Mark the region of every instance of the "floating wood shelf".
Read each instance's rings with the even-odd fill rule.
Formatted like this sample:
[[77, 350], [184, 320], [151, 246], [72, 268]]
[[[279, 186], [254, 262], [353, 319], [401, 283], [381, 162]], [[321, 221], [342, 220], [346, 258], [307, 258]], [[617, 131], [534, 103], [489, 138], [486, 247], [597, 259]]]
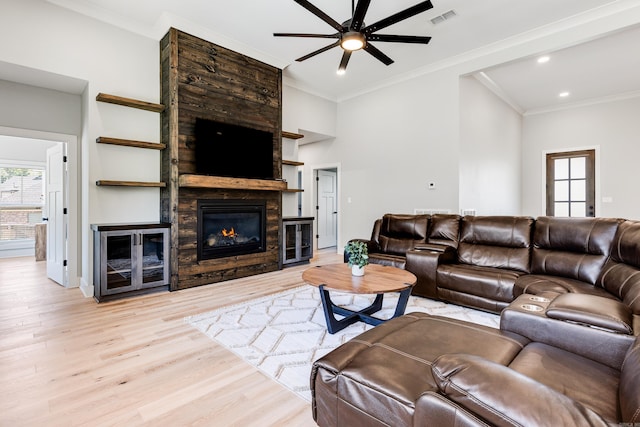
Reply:
[[305, 191], [302, 189], [286, 189], [282, 191], [285, 193], [299, 193]]
[[302, 162], [295, 161], [289, 160], [282, 160], [282, 164], [284, 165], [297, 166], [302, 166], [305, 164]]
[[164, 111], [165, 107], [163, 104], [152, 103], [144, 101], [112, 95], [102, 93], [98, 93], [95, 100], [102, 102], [126, 106], [154, 112], [160, 112]]
[[296, 133], [290, 132], [282, 131], [282, 136], [283, 138], [294, 139], [299, 139], [304, 137], [304, 135]]
[[107, 137], [99, 137], [96, 139], [96, 143], [108, 144], [133, 147], [140, 148], [144, 148], [162, 150], [166, 148], [166, 144], [150, 142], [132, 140], [115, 138]]
[[285, 191], [287, 183], [283, 181], [223, 177], [187, 174], [179, 175], [179, 187], [196, 188], [211, 188], [234, 189], [258, 190], [271, 191]]
[[130, 181], [103, 180], [97, 180], [96, 183], [97, 186], [113, 186], [136, 187], [166, 187], [166, 182], [152, 182]]

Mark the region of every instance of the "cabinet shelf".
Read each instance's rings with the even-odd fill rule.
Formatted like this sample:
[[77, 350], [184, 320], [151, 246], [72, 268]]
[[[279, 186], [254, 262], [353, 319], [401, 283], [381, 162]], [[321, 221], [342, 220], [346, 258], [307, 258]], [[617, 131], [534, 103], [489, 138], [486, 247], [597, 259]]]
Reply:
[[300, 193], [305, 191], [302, 189], [295, 189], [291, 188], [293, 189], [286, 189], [281, 191], [284, 193]]
[[304, 162], [295, 161], [291, 160], [284, 160], [283, 158], [282, 163], [283, 165], [296, 166], [303, 166], [304, 164]]
[[296, 133], [284, 131], [282, 131], [282, 136], [283, 138], [292, 139], [300, 139], [304, 137], [304, 135]]
[[153, 182], [131, 181], [104, 180], [96, 180], [96, 186], [109, 186], [132, 187], [166, 187], [166, 182]]
[[165, 107], [163, 104], [152, 103], [144, 101], [113, 95], [106, 94], [102, 93], [98, 93], [96, 97], [97, 101], [119, 105], [140, 109], [155, 112], [160, 112], [164, 111]]
[[139, 148], [144, 148], [162, 150], [166, 148], [166, 144], [160, 143], [149, 142], [124, 139], [108, 137], [99, 137], [96, 139], [96, 143], [109, 144], [114, 145], [127, 146]]

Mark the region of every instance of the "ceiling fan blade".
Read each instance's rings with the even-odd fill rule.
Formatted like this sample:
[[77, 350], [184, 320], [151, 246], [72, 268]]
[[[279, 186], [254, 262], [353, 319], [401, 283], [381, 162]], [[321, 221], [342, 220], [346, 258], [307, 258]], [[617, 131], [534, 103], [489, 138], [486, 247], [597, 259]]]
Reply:
[[351, 55], [352, 51], [345, 50], [342, 57], [338, 70], [341, 71], [345, 71]]
[[395, 35], [379, 34], [372, 34], [367, 36], [368, 41], [394, 42], [401, 43], [409, 43], [428, 44], [432, 37], [424, 36]]
[[371, 0], [360, 0], [357, 5], [352, 18], [350, 26], [350, 29], [354, 31], [360, 31], [364, 22], [364, 18], [366, 14], [370, 4]]
[[277, 37], [293, 37], [316, 38], [340, 38], [340, 34], [339, 33], [329, 34], [318, 34], [298, 33], [274, 33], [273, 35]]
[[317, 50], [295, 60], [298, 62], [301, 62], [314, 56], [324, 52], [334, 47], [335, 47], [339, 46], [340, 42], [339, 40], [336, 42]]
[[384, 63], [387, 66], [393, 63], [394, 61], [386, 55], [369, 43], [368, 42], [364, 48], [365, 52], [366, 51], [377, 59]]
[[293, 0], [297, 3], [321, 19], [341, 33], [345, 31], [342, 25], [330, 17], [328, 15], [306, 0]]
[[374, 32], [387, 27], [425, 11], [431, 9], [433, 6], [430, 0], [427, 0], [420, 3], [388, 17], [377, 22], [364, 28], [363, 32], [368, 35]]

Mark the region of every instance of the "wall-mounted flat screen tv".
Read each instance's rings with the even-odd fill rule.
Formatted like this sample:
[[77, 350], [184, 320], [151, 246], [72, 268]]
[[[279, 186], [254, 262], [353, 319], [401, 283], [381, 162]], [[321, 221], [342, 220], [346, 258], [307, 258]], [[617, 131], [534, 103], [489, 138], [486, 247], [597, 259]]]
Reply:
[[274, 179], [273, 133], [236, 125], [228, 124], [207, 119], [197, 118], [195, 125], [195, 140], [196, 174], [255, 179]]

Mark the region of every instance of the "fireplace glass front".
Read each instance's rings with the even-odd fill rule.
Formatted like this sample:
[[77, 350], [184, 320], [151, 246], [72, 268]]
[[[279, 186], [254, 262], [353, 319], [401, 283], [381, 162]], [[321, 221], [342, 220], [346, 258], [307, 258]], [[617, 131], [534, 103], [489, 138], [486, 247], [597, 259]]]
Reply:
[[266, 251], [266, 214], [265, 203], [261, 201], [215, 200], [198, 200], [198, 260], [203, 260], [262, 252]]

